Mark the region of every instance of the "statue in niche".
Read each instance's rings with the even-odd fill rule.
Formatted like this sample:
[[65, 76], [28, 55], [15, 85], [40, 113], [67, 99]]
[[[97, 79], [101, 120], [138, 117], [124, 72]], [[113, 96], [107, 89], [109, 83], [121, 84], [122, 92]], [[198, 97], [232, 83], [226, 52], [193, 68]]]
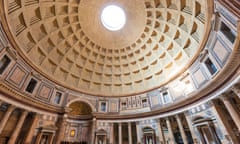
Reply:
[[98, 143], [99, 144], [103, 144], [101, 138]]
[[149, 143], [147, 144], [154, 144], [152, 142], [152, 138], [149, 138]]

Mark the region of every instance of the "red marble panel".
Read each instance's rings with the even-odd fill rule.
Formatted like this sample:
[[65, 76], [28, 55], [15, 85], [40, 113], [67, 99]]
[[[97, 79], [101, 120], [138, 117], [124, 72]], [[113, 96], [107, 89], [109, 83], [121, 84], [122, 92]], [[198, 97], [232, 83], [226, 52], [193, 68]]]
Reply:
[[46, 84], [42, 84], [40, 87], [38, 95], [38, 97], [45, 100], [49, 100], [51, 96], [53, 90], [54, 89]]
[[21, 66], [17, 65], [15, 65], [12, 70], [7, 77], [7, 79], [6, 80], [11, 84], [19, 88], [21, 87], [27, 76], [27, 71], [22, 68]]

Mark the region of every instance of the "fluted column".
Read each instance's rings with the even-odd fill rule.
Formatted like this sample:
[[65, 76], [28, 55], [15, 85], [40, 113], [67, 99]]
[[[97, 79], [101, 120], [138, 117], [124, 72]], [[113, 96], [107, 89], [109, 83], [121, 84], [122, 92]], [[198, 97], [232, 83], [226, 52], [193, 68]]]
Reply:
[[118, 133], [119, 137], [119, 144], [122, 144], [122, 124], [120, 123], [118, 123], [118, 127], [119, 135]]
[[184, 113], [188, 126], [193, 140], [194, 144], [198, 144], [198, 138], [195, 132], [193, 127], [192, 122], [188, 114], [186, 113]]
[[36, 129], [39, 119], [39, 116], [40, 115], [36, 114], [33, 121], [29, 131], [26, 137], [24, 144], [31, 144], [35, 129]]
[[240, 88], [238, 88], [238, 87], [234, 85], [231, 89], [240, 99]]
[[128, 132], [129, 144], [132, 144], [132, 136], [131, 123], [129, 121], [128, 126]]
[[141, 142], [141, 138], [140, 134], [141, 130], [139, 124], [139, 122], [136, 122], [136, 126], [137, 140], [137, 144], [140, 144]]
[[8, 144], [15, 144], [16, 141], [22, 127], [25, 119], [28, 113], [29, 112], [25, 111], [21, 114], [21, 116], [13, 132], [13, 133], [10, 138], [8, 142]]
[[110, 139], [109, 137], [110, 144], [113, 144], [114, 140], [114, 123], [110, 123]]
[[15, 108], [15, 106], [11, 105], [10, 105], [4, 115], [0, 123], [0, 134], [1, 134], [9, 118], [11, 114]]
[[180, 131], [184, 144], [188, 144], [187, 138], [185, 132], [181, 121], [179, 117], [179, 115], [176, 115], [175, 117], [177, 121], [179, 129], [180, 129]]
[[161, 121], [159, 118], [157, 121], [157, 126], [159, 134], [159, 140], [160, 144], [164, 144], [165, 143], [165, 139], [163, 133], [162, 126], [161, 125]]
[[223, 102], [228, 111], [236, 125], [239, 131], [240, 131], [240, 117], [230, 101], [228, 96], [227, 95], [223, 95], [221, 98], [221, 99]]
[[168, 130], [170, 140], [170, 144], [174, 144], [175, 142], [175, 141], [172, 129], [171, 124], [169, 118], [166, 118], [166, 122]]

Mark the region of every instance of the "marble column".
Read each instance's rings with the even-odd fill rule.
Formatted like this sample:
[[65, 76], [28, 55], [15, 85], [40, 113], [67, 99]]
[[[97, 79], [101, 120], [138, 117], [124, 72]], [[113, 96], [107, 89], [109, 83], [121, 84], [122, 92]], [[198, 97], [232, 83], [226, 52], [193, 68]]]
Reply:
[[233, 106], [233, 105], [230, 101], [228, 96], [227, 95], [223, 95], [221, 98], [221, 99], [223, 102], [226, 108], [231, 116], [237, 127], [240, 132], [240, 117], [238, 113]]
[[1, 118], [0, 127], [0, 134], [1, 134], [8, 120], [11, 115], [11, 114], [15, 108], [15, 106], [11, 105], [10, 105], [4, 115], [2, 119]]
[[26, 137], [24, 144], [31, 144], [34, 133], [35, 130], [38, 124], [39, 120], [39, 115], [37, 114], [35, 114], [32, 124]]
[[56, 143], [61, 143], [61, 141], [64, 141], [66, 128], [67, 122], [66, 121], [66, 117], [64, 116], [60, 117], [59, 116], [60, 125], [59, 123], [60, 128], [59, 126], [59, 131], [57, 135], [55, 136], [57, 136], [56, 141]]
[[[97, 142], [97, 141], [96, 137], [98, 136], [95, 135], [96, 127], [96, 118], [93, 118], [92, 123], [92, 129], [91, 136], [92, 134], [91, 139], [91, 144], [93, 144]], [[94, 142], [95, 140], [96, 142]]]
[[184, 114], [189, 128], [192, 138], [194, 142], [194, 144], [198, 144], [198, 138], [194, 130], [191, 119], [189, 115], [188, 113], [187, 115], [186, 111]]
[[217, 120], [219, 127], [223, 133], [225, 137], [225, 139], [221, 142], [224, 143], [229, 143], [227, 142], [231, 140], [229, 139], [232, 139], [233, 143], [238, 143], [238, 141], [236, 137], [234, 131], [233, 133], [232, 128], [230, 124], [226, 118], [226, 114], [225, 113], [222, 109], [220, 105], [219, 105], [217, 100], [212, 100], [212, 105], [213, 105], [211, 109], [215, 116]]
[[104, 143], [102, 144], [107, 144], [107, 136], [104, 136]]
[[128, 125], [128, 136], [129, 140], [128, 138], [129, 144], [132, 144], [132, 135], [131, 122], [129, 122]]
[[18, 121], [16, 126], [8, 142], [8, 144], [15, 144], [15, 143], [20, 132], [26, 117], [28, 113], [28, 111], [23, 111], [21, 115], [19, 120]]
[[162, 128], [161, 124], [161, 120], [159, 118], [157, 121], [157, 126], [159, 134], [159, 142], [160, 144], [164, 144], [165, 142], [164, 134]]
[[168, 119], [170, 118], [166, 118], [166, 122], [168, 130], [169, 138], [170, 140], [170, 144], [174, 144], [175, 142], [175, 141], [172, 129], [170, 120]]
[[141, 131], [140, 127], [139, 122], [136, 122], [136, 126], [137, 140], [137, 144], [140, 144], [141, 142], [141, 137], [140, 133]]
[[184, 144], [188, 144], [187, 138], [185, 132], [181, 121], [179, 115], [176, 115], [175, 117], [177, 121], [178, 125], [181, 135], [181, 136], [183, 140]]
[[91, 144], [98, 144], [98, 136], [95, 136], [95, 142]]
[[213, 139], [214, 137], [215, 143], [220, 144], [221, 143], [215, 131], [214, 124], [212, 123], [208, 123], [208, 125], [207, 125], [210, 133], [212, 137]]
[[234, 86], [233, 85], [231, 89], [240, 99], [240, 88], [235, 85]]
[[55, 138], [55, 133], [53, 133], [50, 138], [49, 144], [53, 144], [54, 136]]
[[40, 143], [43, 133], [41, 130], [39, 130], [37, 136], [37, 137], [34, 144], [40, 144]]
[[204, 136], [205, 134], [201, 127], [196, 127], [197, 131], [199, 135], [199, 140], [200, 138], [199, 142], [202, 144], [208, 144], [206, 141]]
[[118, 123], [118, 129], [119, 135], [118, 133], [119, 137], [119, 144], [122, 144], [122, 124], [120, 123]]
[[110, 136], [109, 140], [110, 144], [113, 144], [114, 142], [114, 123], [110, 123], [109, 126], [110, 124], [110, 131], [109, 138]]

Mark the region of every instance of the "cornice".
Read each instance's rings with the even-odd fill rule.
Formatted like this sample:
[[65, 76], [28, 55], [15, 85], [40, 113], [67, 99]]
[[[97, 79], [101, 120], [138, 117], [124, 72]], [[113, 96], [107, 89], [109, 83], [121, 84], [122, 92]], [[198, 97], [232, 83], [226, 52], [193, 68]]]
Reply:
[[0, 94], [1, 94], [6, 97], [11, 98], [11, 100], [13, 100], [22, 104], [25, 105], [35, 108], [42, 111], [54, 113], [64, 113], [64, 109], [60, 107], [56, 107], [48, 104], [49, 103], [44, 103], [38, 100], [31, 97], [28, 97], [12, 88], [7, 85], [1, 81], [0, 84]]

